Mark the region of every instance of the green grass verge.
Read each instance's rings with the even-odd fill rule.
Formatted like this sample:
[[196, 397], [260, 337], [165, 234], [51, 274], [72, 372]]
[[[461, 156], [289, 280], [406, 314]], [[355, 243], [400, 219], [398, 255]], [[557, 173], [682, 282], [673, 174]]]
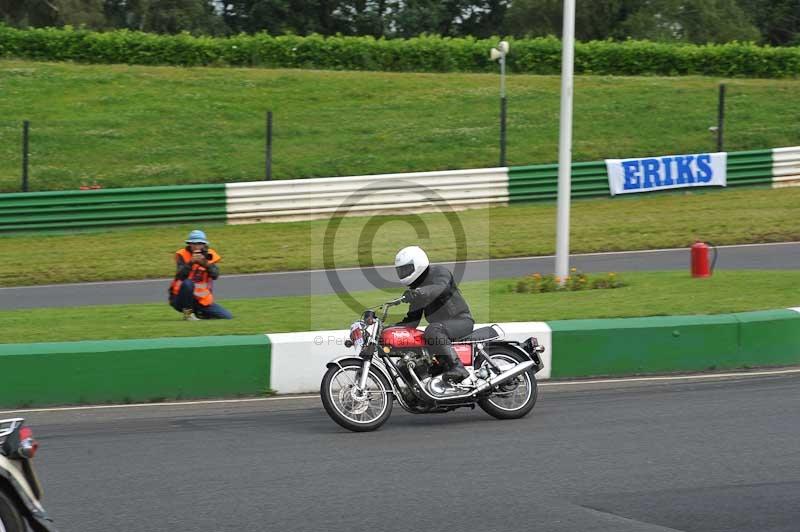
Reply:
[[[279, 179], [495, 166], [498, 160], [498, 76], [494, 74], [435, 74], [97, 65], [1, 60], [0, 71], [0, 193], [20, 190], [21, 120], [31, 120], [31, 190], [73, 189], [94, 182], [106, 187], [162, 185], [259, 180], [264, 174], [265, 110], [275, 112], [274, 176]], [[575, 81], [573, 155], [575, 161], [705, 151], [715, 146], [707, 127], [716, 123], [718, 79], [705, 77], [640, 77], [580, 76]], [[800, 80], [732, 80], [727, 82], [726, 149], [730, 151], [800, 145]], [[554, 162], [558, 156], [559, 76], [510, 75], [508, 79], [508, 161], [511, 166]]]
[[[723, 313], [791, 307], [800, 304], [797, 287], [800, 282], [800, 271], [720, 271], [706, 279], [692, 279], [687, 272], [637, 273], [619, 274], [628, 285], [619, 289], [536, 294], [519, 294], [513, 291], [514, 279], [463, 283], [462, 289], [478, 322], [526, 321]], [[335, 295], [308, 297], [282, 297], [220, 301], [235, 314], [235, 320], [185, 322], [166, 304], [153, 304], [0, 311], [0, 342], [7, 343], [220, 335], [336, 329], [344, 329], [358, 316]], [[353, 294], [365, 306], [371, 306], [397, 296], [397, 291], [371, 291]], [[389, 319], [399, 318], [404, 308], [399, 306]]]
[[[739, 189], [661, 194], [573, 201], [570, 246], [572, 253], [690, 246], [696, 237], [717, 245], [800, 240], [800, 188], [788, 189]], [[528, 204], [500, 208], [469, 210], [456, 213], [467, 239], [457, 239], [446, 216], [437, 213], [401, 216], [343, 218], [332, 247], [336, 267], [391, 263], [397, 250], [410, 243], [420, 243], [435, 261], [453, 260], [461, 249], [471, 259], [553, 254], [554, 250], [556, 209], [554, 204]], [[69, 282], [170, 277], [174, 272], [173, 254], [193, 226], [159, 226], [81, 234], [10, 236], [0, 237], [2, 260], [0, 286], [11, 286]], [[322, 268], [325, 264], [321, 252], [329, 221], [227, 226], [204, 224], [213, 246], [223, 255], [222, 274]]]

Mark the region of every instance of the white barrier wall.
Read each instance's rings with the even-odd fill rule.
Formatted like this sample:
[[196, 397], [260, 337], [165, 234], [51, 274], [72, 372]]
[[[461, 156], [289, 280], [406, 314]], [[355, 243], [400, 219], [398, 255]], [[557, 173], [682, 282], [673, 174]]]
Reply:
[[326, 370], [326, 364], [332, 359], [353, 353], [353, 350], [344, 346], [344, 341], [349, 337], [349, 330], [332, 330], [291, 333], [268, 334], [271, 346], [271, 355], [270, 388], [278, 393], [284, 394], [318, 392], [322, 378]]
[[[332, 359], [347, 355], [354, 355], [353, 349], [344, 346], [344, 341], [348, 338], [349, 330], [309, 331], [308, 332], [268, 334], [271, 345], [271, 389], [281, 394], [318, 392], [322, 378], [327, 368], [326, 364]], [[550, 327], [545, 322], [512, 322], [499, 324], [506, 334], [505, 339], [519, 341], [523, 341], [532, 336], [536, 337], [540, 344], [546, 348], [541, 357], [544, 367], [536, 376], [540, 379], [550, 378], [552, 363], [552, 340]], [[475, 324], [476, 328], [491, 324]]]
[[364, 214], [384, 211], [388, 213], [430, 210], [443, 207], [454, 209], [504, 204], [508, 202], [508, 168], [490, 168], [448, 171], [392, 174], [236, 183], [226, 185], [228, 223], [243, 223], [308, 219], [326, 217], [339, 211], [356, 212]]

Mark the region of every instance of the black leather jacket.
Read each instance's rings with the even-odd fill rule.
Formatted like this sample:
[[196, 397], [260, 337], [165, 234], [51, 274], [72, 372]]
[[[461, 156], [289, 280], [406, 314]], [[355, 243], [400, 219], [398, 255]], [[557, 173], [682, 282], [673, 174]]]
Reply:
[[468, 306], [456, 283], [452, 274], [447, 268], [439, 265], [432, 265], [408, 288], [416, 289], [419, 295], [411, 304], [408, 313], [397, 325], [417, 327], [423, 316], [429, 323], [442, 322], [454, 319], [473, 319]]

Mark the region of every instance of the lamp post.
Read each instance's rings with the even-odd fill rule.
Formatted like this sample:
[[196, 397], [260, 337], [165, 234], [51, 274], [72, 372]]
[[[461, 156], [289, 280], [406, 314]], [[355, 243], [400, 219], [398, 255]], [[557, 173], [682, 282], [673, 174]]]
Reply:
[[506, 167], [506, 102], [505, 81], [506, 59], [509, 49], [509, 43], [506, 41], [501, 41], [497, 47], [491, 49], [490, 54], [491, 60], [498, 60], [500, 65], [500, 157], [500, 161], [499, 166]]
[[564, 0], [564, 8], [562, 42], [562, 66], [559, 145], [558, 180], [555, 275], [561, 278], [562, 285], [569, 271], [569, 228], [571, 189], [571, 160], [572, 126], [573, 77], [574, 65], [574, 36], [575, 14], [575, 0]]

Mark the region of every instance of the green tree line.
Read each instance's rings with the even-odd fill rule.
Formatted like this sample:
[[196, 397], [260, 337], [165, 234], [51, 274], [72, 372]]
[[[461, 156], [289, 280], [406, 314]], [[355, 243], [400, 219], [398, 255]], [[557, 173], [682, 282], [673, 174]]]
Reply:
[[[358, 35], [392, 38], [407, 38], [424, 34], [483, 37], [496, 36], [534, 37], [561, 34], [563, 0], [0, 0], [0, 21], [15, 27], [72, 26], [98, 30], [127, 29], [166, 34], [188, 32], [198, 35], [223, 35], [265, 32], [275, 35], [285, 34]], [[775, 45], [800, 45], [800, 0], [577, 0], [576, 36], [580, 41], [603, 40], [645, 39], [664, 42], [721, 43], [736, 40]]]

